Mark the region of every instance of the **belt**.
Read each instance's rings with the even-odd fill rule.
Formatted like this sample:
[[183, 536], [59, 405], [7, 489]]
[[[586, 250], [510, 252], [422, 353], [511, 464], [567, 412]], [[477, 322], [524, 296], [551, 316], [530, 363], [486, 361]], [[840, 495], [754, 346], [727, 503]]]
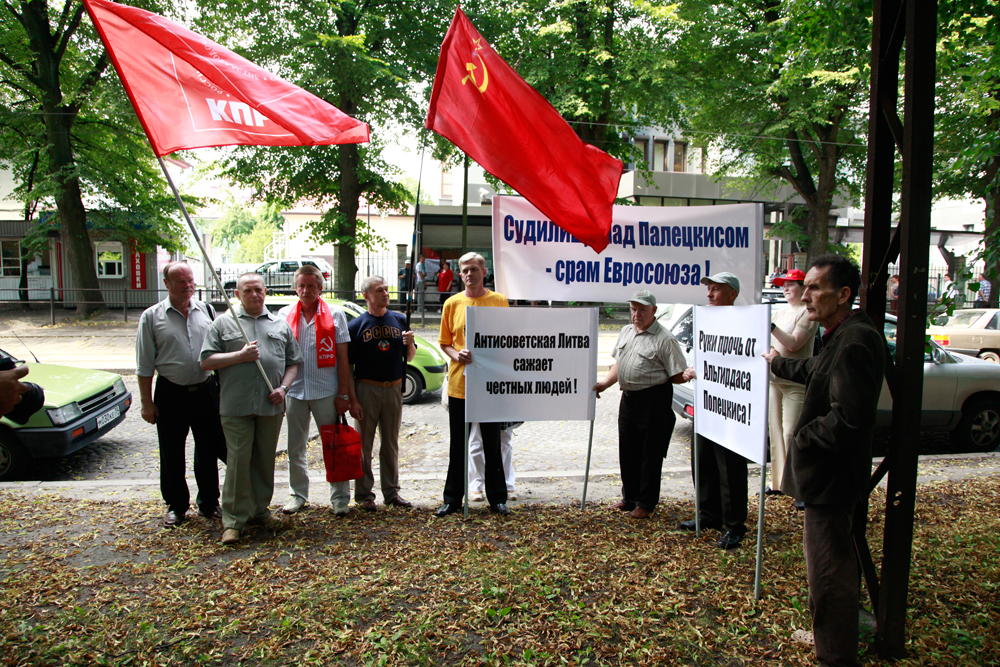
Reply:
[[360, 379], [359, 382], [375, 386], [386, 388], [395, 386], [401, 383], [402, 379], [401, 378], [396, 380], [383, 382], [381, 381], [376, 381], [368, 379]]
[[158, 376], [158, 379], [163, 381], [169, 386], [176, 387], [180, 389], [186, 390], [189, 392], [195, 392], [201, 390], [207, 384], [214, 379], [212, 376], [200, 383], [191, 385], [183, 385], [172, 382], [161, 376]]

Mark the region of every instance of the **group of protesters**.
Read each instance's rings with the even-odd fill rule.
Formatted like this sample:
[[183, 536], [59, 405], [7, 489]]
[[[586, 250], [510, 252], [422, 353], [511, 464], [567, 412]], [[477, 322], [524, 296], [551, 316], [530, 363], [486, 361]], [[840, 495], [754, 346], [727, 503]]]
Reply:
[[[412, 504], [399, 496], [398, 443], [405, 365], [415, 354], [414, 337], [403, 316], [389, 309], [389, 287], [379, 275], [367, 278], [361, 286], [368, 311], [348, 324], [341, 310], [322, 301], [323, 275], [313, 266], [302, 266], [293, 277], [298, 301], [273, 315], [264, 305], [267, 291], [258, 273], [241, 275], [232, 312], [217, 316], [212, 306], [194, 299], [194, 274], [184, 262], [172, 262], [162, 271], [168, 297], [142, 313], [137, 342], [137, 370], [143, 419], [157, 426], [166, 527], [183, 524], [189, 504], [184, 458], [185, 437], [192, 430], [198, 509], [203, 516], [223, 521], [222, 543], [237, 544], [243, 527], [252, 522], [275, 528], [282, 520], [271, 513], [276, 449], [283, 417], [288, 417], [289, 498], [282, 511], [292, 515], [307, 505], [309, 485], [306, 445], [310, 413], [319, 427], [350, 413], [362, 438], [363, 477], [354, 482], [354, 505], [365, 511], [376, 511], [372, 458], [375, 429], [381, 431], [380, 462], [381, 489], [385, 505], [407, 508]], [[769, 421], [772, 479], [767, 495], [791, 495], [804, 511], [803, 537], [817, 657], [823, 665], [857, 665], [859, 574], [851, 535], [855, 505], [865, 501], [871, 456], [871, 440], [885, 360], [884, 338], [864, 313], [851, 308], [860, 286], [860, 271], [848, 259], [832, 255], [816, 258], [807, 273], [795, 269], [777, 278], [790, 305], [773, 316], [771, 350], [765, 355], [772, 373]], [[621, 389], [618, 423], [622, 497], [613, 507], [641, 520], [652, 515], [659, 500], [661, 469], [673, 431], [672, 385], [696, 379], [676, 340], [655, 317], [656, 299], [649, 290], [639, 290], [630, 297], [630, 324], [623, 328], [613, 351], [614, 365], [594, 389], [597, 397], [617, 382]], [[457, 260], [464, 289], [444, 301], [438, 343], [450, 361], [446, 389], [450, 430], [449, 462], [442, 504], [433, 514], [443, 518], [462, 509], [466, 491], [465, 366], [474, 361], [465, 341], [466, 307], [508, 307], [507, 297], [485, 287], [485, 258], [470, 252]], [[682, 521], [677, 528], [694, 531], [698, 525], [722, 531], [716, 546], [727, 550], [739, 547], [747, 531], [747, 460], [721, 444], [704, 439], [691, 455], [698, 460], [699, 521]], [[508, 424], [476, 423], [482, 481], [491, 512], [507, 516], [512, 478]], [[738, 276], [724, 271], [704, 278], [709, 306], [733, 306], [741, 290]], [[350, 482], [330, 484], [330, 503], [336, 515], [350, 513]], [[825, 328], [819, 353], [813, 357], [817, 326]], [[217, 464], [227, 463], [220, 500]]]

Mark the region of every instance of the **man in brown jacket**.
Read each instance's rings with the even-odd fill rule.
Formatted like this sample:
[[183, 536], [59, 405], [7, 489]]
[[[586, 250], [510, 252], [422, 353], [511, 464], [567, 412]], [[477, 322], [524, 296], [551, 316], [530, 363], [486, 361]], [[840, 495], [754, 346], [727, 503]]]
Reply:
[[773, 350], [765, 355], [775, 376], [806, 385], [803, 408], [785, 465], [783, 490], [805, 504], [803, 539], [810, 593], [809, 600], [817, 659], [822, 666], [858, 666], [859, 571], [852, 536], [852, 519], [855, 505], [867, 497], [871, 466], [872, 436], [885, 365], [885, 338], [862, 310], [852, 310], [852, 304], [861, 284], [859, 268], [843, 256], [828, 255], [815, 258], [806, 276], [803, 299], [810, 321], [817, 321], [826, 329], [820, 354], [807, 359], [784, 359]]

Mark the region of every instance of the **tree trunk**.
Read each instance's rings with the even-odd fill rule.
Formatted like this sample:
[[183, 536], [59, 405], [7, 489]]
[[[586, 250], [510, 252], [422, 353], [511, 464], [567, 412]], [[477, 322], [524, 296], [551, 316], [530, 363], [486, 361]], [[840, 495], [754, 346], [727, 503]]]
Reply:
[[359, 152], [356, 144], [339, 145], [339, 173], [340, 189], [338, 207], [341, 216], [339, 237], [350, 237], [351, 242], [339, 242], [334, 246], [335, 272], [335, 290], [339, 292], [350, 293], [349, 299], [354, 297], [356, 267], [356, 248], [353, 242], [356, 236], [357, 218], [362, 187], [358, 177]]
[[810, 212], [807, 223], [808, 244], [806, 266], [810, 265], [813, 259], [827, 253], [829, 246], [829, 219], [830, 209], [829, 205], [825, 207], [809, 207]]
[[79, 111], [78, 102], [64, 103], [60, 79], [60, 57], [54, 37], [50, 31], [47, 3], [37, 0], [23, 4], [23, 22], [36, 58], [37, 85], [41, 95], [41, 103], [44, 114], [47, 140], [48, 170], [56, 185], [55, 199], [60, 221], [65, 229], [76, 287], [84, 289], [72, 299], [84, 302], [78, 310], [78, 315], [86, 315], [103, 309], [104, 305], [97, 278], [92, 244], [89, 238], [77, 167], [73, 156], [71, 130]]
[[49, 170], [54, 177], [58, 187], [55, 198], [60, 220], [66, 232], [66, 240], [72, 265], [72, 271], [77, 287], [84, 290], [69, 298], [79, 303], [77, 310], [78, 315], [86, 315], [103, 310], [104, 304], [97, 277], [93, 246], [88, 235], [86, 214], [70, 143], [70, 120], [62, 120], [54, 115], [49, 115], [46, 122], [50, 126], [48, 134]]

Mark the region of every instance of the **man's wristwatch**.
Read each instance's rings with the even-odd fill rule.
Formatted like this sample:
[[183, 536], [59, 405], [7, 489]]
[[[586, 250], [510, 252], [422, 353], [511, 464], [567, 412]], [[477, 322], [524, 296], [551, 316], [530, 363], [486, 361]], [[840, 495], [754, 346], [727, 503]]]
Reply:
[[343, 394], [337, 394], [337, 398], [338, 398], [342, 400], [349, 401], [349, 395]]
[[289, 390], [289, 387], [284, 385], [279, 385], [279, 388], [284, 389], [285, 393], [287, 394]]

